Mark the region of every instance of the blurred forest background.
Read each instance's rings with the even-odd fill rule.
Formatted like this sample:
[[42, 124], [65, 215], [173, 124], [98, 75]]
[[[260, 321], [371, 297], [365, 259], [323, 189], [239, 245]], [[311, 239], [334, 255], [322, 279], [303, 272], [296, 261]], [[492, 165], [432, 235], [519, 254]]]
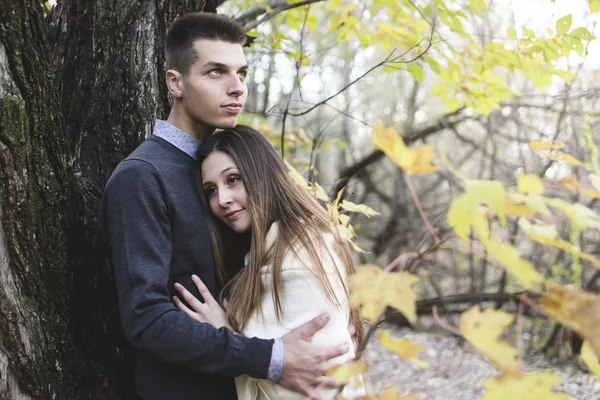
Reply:
[[[154, 120], [168, 115], [162, 47], [166, 26], [181, 13], [202, 10], [221, 13], [237, 19], [254, 39], [245, 52], [251, 68], [248, 102], [240, 122], [261, 130], [294, 168], [311, 182], [320, 184], [332, 202], [344, 186], [343, 199], [368, 206], [381, 214], [370, 217], [350, 212], [359, 261], [418, 275], [416, 312], [431, 316], [433, 305], [447, 322], [456, 326], [456, 316], [477, 303], [516, 312], [524, 285], [490, 257], [469, 229], [466, 240], [458, 240], [446, 219], [451, 204], [465, 189], [465, 180], [498, 181], [509, 190], [516, 189], [519, 176], [535, 175], [542, 181], [546, 195], [570, 204], [565, 216], [547, 215], [537, 227], [559, 244], [533, 240], [530, 227], [518, 219], [542, 211], [518, 196], [508, 200], [506, 230], [496, 231], [502, 241], [520, 252], [514, 264], [527, 260], [546, 278], [565, 284], [574, 283], [590, 291], [600, 291], [600, 245], [596, 212], [600, 211], [600, 167], [596, 145], [600, 124], [600, 46], [597, 40], [599, 0], [420, 0], [188, 1], [60, 0], [56, 3], [16, 0], [0, 7], [0, 325], [0, 399], [131, 398], [131, 363], [129, 349], [119, 329], [111, 267], [94, 229], [101, 191], [115, 166], [151, 132]], [[522, 335], [526, 351], [541, 351], [549, 356], [569, 357], [580, 350], [577, 335], [541, 314], [530, 312]], [[389, 128], [413, 148], [430, 144], [436, 170], [402, 169], [374, 145], [373, 131], [377, 123]], [[398, 314], [388, 310], [387, 320], [406, 323]], [[491, 218], [488, 228], [493, 231], [498, 224]], [[583, 208], [591, 212], [570, 216]]]

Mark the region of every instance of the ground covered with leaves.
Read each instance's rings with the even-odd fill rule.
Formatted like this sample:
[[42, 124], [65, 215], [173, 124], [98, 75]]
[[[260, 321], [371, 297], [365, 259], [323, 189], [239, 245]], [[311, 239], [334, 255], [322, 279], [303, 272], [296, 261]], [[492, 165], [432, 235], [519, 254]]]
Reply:
[[[486, 379], [498, 376], [499, 372], [484, 356], [465, 340], [444, 332], [417, 332], [405, 328], [401, 329], [383, 326], [383, 330], [389, 328], [392, 338], [405, 338], [415, 343], [425, 346], [416, 358], [422, 362], [415, 363], [402, 358], [384, 348], [377, 339], [370, 341], [364, 359], [370, 367], [364, 376], [369, 391], [375, 393], [396, 384], [401, 388], [399, 394], [412, 393], [417, 400], [480, 400], [486, 393], [483, 383]], [[554, 387], [555, 393], [565, 393], [569, 399], [588, 400], [600, 399], [600, 380], [592, 374], [586, 373], [578, 362], [573, 360], [561, 362], [549, 360], [542, 356], [532, 356], [525, 359], [523, 367], [526, 373], [541, 373], [545, 372], [560, 375], [561, 379]]]

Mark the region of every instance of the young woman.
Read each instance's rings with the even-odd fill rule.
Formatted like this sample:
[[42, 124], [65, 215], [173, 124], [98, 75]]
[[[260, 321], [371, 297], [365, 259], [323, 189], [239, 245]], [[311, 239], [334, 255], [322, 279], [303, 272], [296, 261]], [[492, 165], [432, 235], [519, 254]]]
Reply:
[[[175, 298], [174, 302], [191, 316], [219, 327], [224, 326], [250, 337], [278, 338], [322, 313], [328, 312], [331, 318], [326, 327], [313, 336], [312, 343], [322, 345], [348, 344], [353, 348], [348, 326], [351, 319], [360, 340], [364, 332], [357, 313], [349, 309], [347, 276], [353, 273], [352, 261], [347, 246], [330, 225], [328, 215], [307, 191], [294, 183], [285, 164], [269, 142], [257, 130], [240, 125], [215, 134], [204, 142], [198, 156], [201, 172], [206, 218], [210, 233], [215, 265], [224, 287], [221, 297], [227, 299], [226, 313], [211, 299], [206, 299], [201, 311], [192, 311]], [[239, 400], [300, 399], [306, 398], [268, 381], [242, 376], [235, 379]], [[352, 358], [355, 352], [351, 351], [333, 362], [340, 363]], [[195, 279], [204, 298], [207, 291], [199, 280]], [[320, 394], [331, 398], [336, 390]], [[181, 289], [185, 299], [190, 294]]]

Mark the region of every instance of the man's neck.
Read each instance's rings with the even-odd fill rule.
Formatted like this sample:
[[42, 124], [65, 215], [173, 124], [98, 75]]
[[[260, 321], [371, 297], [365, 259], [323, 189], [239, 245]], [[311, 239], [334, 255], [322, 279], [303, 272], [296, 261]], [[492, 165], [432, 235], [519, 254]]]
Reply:
[[214, 132], [215, 128], [191, 120], [187, 114], [181, 115], [173, 108], [172, 109], [167, 120], [168, 123], [183, 131], [201, 142], [202, 142], [207, 138]]

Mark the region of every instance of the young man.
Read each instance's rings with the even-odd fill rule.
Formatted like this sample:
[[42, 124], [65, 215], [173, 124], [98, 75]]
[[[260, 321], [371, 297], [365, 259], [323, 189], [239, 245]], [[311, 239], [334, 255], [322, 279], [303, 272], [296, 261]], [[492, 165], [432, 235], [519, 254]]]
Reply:
[[117, 167], [105, 189], [100, 219], [110, 243], [116, 278], [122, 324], [127, 337], [136, 349], [137, 359], [135, 374], [136, 389], [141, 399], [235, 399], [236, 395], [232, 377], [244, 374], [277, 382], [288, 389], [307, 394], [321, 382], [334, 387], [335, 382], [323, 376], [327, 360], [345, 353], [348, 349], [342, 346], [320, 350], [309, 343], [312, 335], [327, 323], [327, 316], [321, 316], [280, 339], [266, 340], [235, 335], [225, 328], [218, 329], [191, 319], [170, 302], [177, 281], [198, 297], [197, 289], [191, 280], [192, 273], [198, 275], [214, 296], [219, 289], [212, 258], [210, 241], [194, 179], [195, 154], [202, 141], [217, 128], [234, 127], [245, 103], [247, 66], [242, 47], [246, 38], [240, 26], [226, 18], [212, 14], [196, 13], [179, 18], [171, 27], [164, 42], [167, 64], [166, 83], [174, 101], [168, 120], [156, 122], [154, 133]]

